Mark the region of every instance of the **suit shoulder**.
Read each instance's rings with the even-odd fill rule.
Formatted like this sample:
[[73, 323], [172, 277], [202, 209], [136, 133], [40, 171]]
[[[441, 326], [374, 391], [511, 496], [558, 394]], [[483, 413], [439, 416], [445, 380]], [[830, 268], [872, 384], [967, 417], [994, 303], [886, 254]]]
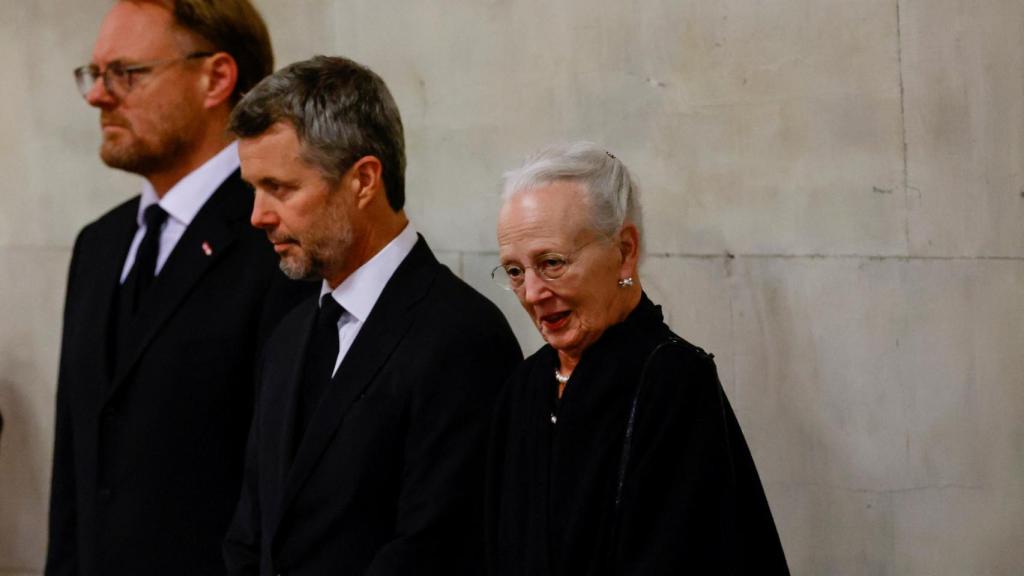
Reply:
[[694, 344], [676, 336], [652, 349], [644, 363], [643, 373], [651, 392], [665, 405], [666, 409], [671, 406], [686, 410], [689, 414], [706, 416], [715, 413], [706, 411], [720, 404], [721, 387], [713, 355]]
[[139, 204], [141, 198], [139, 195], [135, 195], [112, 208], [95, 220], [92, 224], [101, 224], [107, 221], [122, 218], [126, 215], [130, 216], [134, 218], [137, 213]]
[[675, 354], [677, 358], [683, 358], [697, 362], [714, 364], [714, 354], [706, 351], [701, 347], [694, 344], [672, 333], [669, 338], [663, 345], [668, 353]]
[[438, 264], [439, 269], [424, 300], [419, 303], [415, 330], [419, 336], [428, 340], [430, 346], [440, 349], [458, 349], [490, 354], [506, 353], [517, 362], [522, 359], [521, 348], [505, 316], [496, 305], [479, 292], [457, 277], [443, 265]]
[[454, 322], [468, 325], [489, 323], [500, 319], [502, 326], [507, 326], [507, 321], [498, 307], [490, 300], [463, 280], [450, 271], [446, 266], [439, 264], [439, 270], [430, 297], [434, 302], [435, 313], [443, 314]]
[[649, 348], [644, 352], [643, 369], [649, 377], [655, 380], [676, 382], [682, 379], [688, 381], [697, 381], [717, 384], [718, 380], [714, 355], [674, 334], [670, 334], [668, 338], [660, 341]]
[[112, 208], [97, 218], [83, 226], [79, 233], [79, 237], [87, 237], [94, 234], [102, 232], [127, 220], [135, 220], [138, 210], [140, 196], [136, 195]]

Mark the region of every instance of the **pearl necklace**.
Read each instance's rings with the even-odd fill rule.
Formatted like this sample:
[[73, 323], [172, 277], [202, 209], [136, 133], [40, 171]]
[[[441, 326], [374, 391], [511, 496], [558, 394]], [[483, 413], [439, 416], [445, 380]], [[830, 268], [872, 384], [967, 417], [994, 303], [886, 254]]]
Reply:
[[[557, 367], [554, 371], [554, 375], [558, 384], [558, 395], [561, 399], [562, 393], [570, 378], [570, 376], [564, 376], [560, 373]], [[552, 424], [557, 424], [557, 416], [554, 412], [550, 412], [550, 420]]]

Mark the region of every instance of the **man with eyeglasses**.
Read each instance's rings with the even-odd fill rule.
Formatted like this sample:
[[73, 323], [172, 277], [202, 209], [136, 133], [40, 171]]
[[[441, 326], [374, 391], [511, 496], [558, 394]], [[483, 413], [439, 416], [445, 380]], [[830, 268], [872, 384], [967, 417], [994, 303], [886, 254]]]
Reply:
[[273, 56], [265, 23], [248, 0], [115, 1], [102, 23], [90, 63], [75, 70], [76, 85], [89, 105], [98, 109], [102, 136], [100, 155], [106, 165], [144, 177], [142, 192], [85, 227], [76, 240], [69, 273], [57, 398], [47, 575], [223, 574], [220, 545], [239, 493], [246, 438], [252, 414], [253, 367], [263, 337], [306, 290], [280, 273], [271, 244], [247, 222], [254, 198], [239, 177], [237, 147], [227, 129], [230, 113], [243, 94], [273, 70]]

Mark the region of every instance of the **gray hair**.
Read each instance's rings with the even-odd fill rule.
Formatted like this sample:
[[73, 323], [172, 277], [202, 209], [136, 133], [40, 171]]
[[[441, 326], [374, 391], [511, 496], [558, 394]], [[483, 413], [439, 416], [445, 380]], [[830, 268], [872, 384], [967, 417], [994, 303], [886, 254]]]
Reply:
[[327, 180], [336, 183], [355, 162], [365, 156], [373, 156], [380, 160], [385, 191], [391, 208], [397, 212], [405, 205], [404, 174], [406, 164], [403, 127], [397, 106], [384, 81], [371, 70], [351, 60], [340, 57], [317, 56], [311, 59], [289, 65], [261, 81], [236, 106], [231, 116], [230, 130], [243, 139], [261, 135], [276, 123], [287, 122], [295, 129], [302, 148], [302, 158], [319, 169]]
[[571, 182], [581, 184], [589, 207], [594, 228], [599, 232], [610, 238], [629, 222], [642, 232], [642, 212], [638, 197], [639, 189], [625, 165], [618, 158], [592, 142], [578, 141], [572, 143], [549, 146], [529, 157], [521, 167], [504, 174], [502, 198], [506, 202], [518, 193], [556, 182]]

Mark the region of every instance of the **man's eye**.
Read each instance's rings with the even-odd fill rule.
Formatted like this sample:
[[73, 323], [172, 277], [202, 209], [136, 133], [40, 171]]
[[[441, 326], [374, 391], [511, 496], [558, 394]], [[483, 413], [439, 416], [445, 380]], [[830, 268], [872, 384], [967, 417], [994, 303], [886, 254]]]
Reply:
[[280, 198], [286, 195], [295, 188], [278, 181], [268, 181], [264, 183], [264, 189], [269, 195]]

